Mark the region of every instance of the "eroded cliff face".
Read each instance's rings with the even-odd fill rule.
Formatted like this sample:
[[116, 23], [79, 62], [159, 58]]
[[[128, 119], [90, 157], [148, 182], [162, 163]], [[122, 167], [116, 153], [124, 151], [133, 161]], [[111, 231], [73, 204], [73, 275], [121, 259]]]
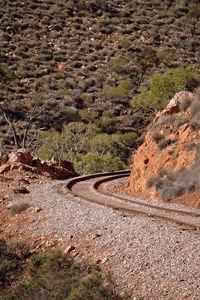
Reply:
[[[164, 111], [158, 113], [149, 129], [144, 142], [138, 150], [135, 156], [127, 189], [128, 193], [146, 193], [150, 198], [157, 199], [169, 200], [175, 197], [198, 190], [198, 186], [197, 178], [193, 178], [192, 170], [197, 168], [199, 161], [198, 155], [199, 151], [200, 117], [200, 96], [198, 90], [195, 95], [187, 92], [183, 92], [176, 94]], [[183, 178], [181, 186], [179, 177]], [[187, 184], [183, 182], [187, 179]], [[172, 191], [172, 186], [174, 189], [174, 194]], [[192, 180], [189, 186], [189, 180]]]

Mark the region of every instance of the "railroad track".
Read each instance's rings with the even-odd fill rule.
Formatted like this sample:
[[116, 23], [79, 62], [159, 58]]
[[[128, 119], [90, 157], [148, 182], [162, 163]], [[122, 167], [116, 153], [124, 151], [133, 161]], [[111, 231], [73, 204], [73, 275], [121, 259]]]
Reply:
[[130, 170], [122, 171], [107, 173], [101, 173], [84, 176], [76, 177], [68, 181], [68, 183], [64, 185], [64, 191], [69, 193], [73, 196], [75, 201], [82, 200], [94, 203], [114, 209], [119, 211], [124, 214], [131, 215], [141, 215], [157, 219], [173, 222], [194, 229], [200, 229], [200, 211], [196, 210], [186, 207], [175, 207], [171, 204], [164, 203], [162, 204], [157, 204], [149, 203], [149, 201], [144, 200], [133, 197], [117, 195], [112, 193], [108, 193], [105, 185], [112, 181], [121, 179], [130, 175]]

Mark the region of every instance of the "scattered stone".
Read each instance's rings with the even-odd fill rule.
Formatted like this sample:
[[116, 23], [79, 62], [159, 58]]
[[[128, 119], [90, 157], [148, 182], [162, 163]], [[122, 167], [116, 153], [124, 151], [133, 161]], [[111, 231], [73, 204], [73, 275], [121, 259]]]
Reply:
[[94, 240], [102, 235], [99, 233], [95, 233], [93, 234], [91, 239]]
[[15, 194], [20, 194], [18, 193], [23, 194], [28, 194], [29, 192], [29, 190], [25, 187], [22, 186], [22, 187], [17, 188], [13, 189], [13, 190]]
[[71, 234], [69, 234], [68, 239], [68, 240], [73, 239], [73, 235]]
[[79, 253], [78, 251], [73, 251], [71, 254], [72, 257], [76, 257]]
[[69, 245], [64, 251], [65, 254], [69, 253], [75, 250], [75, 246], [71, 245]]
[[37, 207], [36, 206], [35, 211], [38, 212], [42, 211], [42, 208], [41, 207]]
[[101, 263], [103, 264], [107, 262], [108, 260], [108, 258], [106, 257], [102, 259]]

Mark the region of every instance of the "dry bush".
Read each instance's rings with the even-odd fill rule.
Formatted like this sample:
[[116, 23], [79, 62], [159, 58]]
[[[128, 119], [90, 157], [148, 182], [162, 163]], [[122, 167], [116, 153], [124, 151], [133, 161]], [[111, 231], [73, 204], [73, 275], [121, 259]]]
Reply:
[[146, 188], [150, 188], [154, 186], [155, 186], [156, 191], [160, 190], [162, 188], [163, 184], [163, 182], [159, 176], [156, 176], [152, 177], [148, 180], [146, 184]]
[[185, 188], [181, 185], [182, 186], [170, 185], [172, 186], [167, 186], [162, 189], [161, 196], [163, 200], [163, 201], [167, 201], [171, 199], [176, 197], [181, 196], [185, 193]]
[[157, 144], [164, 139], [164, 135], [160, 134], [159, 132], [155, 132], [152, 137], [153, 141], [157, 143]]
[[[167, 172], [166, 170], [162, 170], [162, 174], [160, 174], [157, 176], [150, 178], [147, 182], [145, 187], [149, 188], [154, 186], [156, 190], [161, 190], [161, 196], [164, 202], [174, 198], [182, 196], [182, 195], [191, 193], [195, 191], [200, 191], [200, 164], [199, 159], [197, 162], [192, 165], [189, 169], [182, 169], [176, 172]], [[162, 179], [160, 178], [163, 177]]]
[[191, 111], [192, 118], [193, 117], [200, 112], [200, 99], [197, 97], [196, 96], [191, 105], [190, 111]]
[[169, 115], [165, 115], [161, 116], [158, 120], [156, 125], [161, 128], [162, 127], [165, 125], [167, 125], [171, 123], [172, 121], [173, 123], [174, 117], [175, 116]]
[[183, 125], [187, 123], [189, 121], [185, 118], [181, 118], [177, 120], [176, 121], [174, 129], [176, 131]]
[[12, 204], [9, 208], [9, 209], [8, 213], [10, 217], [16, 216], [15, 215], [20, 213], [28, 209], [30, 206], [27, 202], [21, 201], [17, 201], [16, 203]]
[[[194, 130], [198, 130], [200, 127], [200, 111], [198, 111], [198, 112], [193, 115], [195, 116], [193, 116], [191, 121], [190, 124], [191, 128]], [[200, 102], [199, 103], [200, 105]]]
[[162, 150], [172, 144], [174, 142], [170, 139], [162, 139], [158, 144], [159, 151], [160, 150]]
[[190, 107], [191, 103], [191, 99], [190, 99], [186, 97], [179, 105], [180, 110], [183, 112], [184, 112]]

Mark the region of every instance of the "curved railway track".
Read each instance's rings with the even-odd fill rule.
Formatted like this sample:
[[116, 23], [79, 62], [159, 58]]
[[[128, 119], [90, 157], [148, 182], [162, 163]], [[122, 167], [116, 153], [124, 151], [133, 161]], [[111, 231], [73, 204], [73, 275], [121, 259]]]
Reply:
[[78, 199], [94, 203], [108, 207], [121, 212], [128, 215], [141, 215], [153, 218], [172, 222], [195, 229], [200, 229], [200, 211], [186, 207], [178, 207], [171, 204], [154, 204], [151, 202], [133, 197], [117, 195], [112, 193], [108, 193], [105, 185], [112, 181], [121, 179], [121, 178], [130, 176], [130, 170], [122, 171], [108, 173], [101, 173], [84, 176], [77, 177], [69, 180], [67, 184], [64, 184], [64, 189], [73, 196], [75, 201], [79, 200]]

